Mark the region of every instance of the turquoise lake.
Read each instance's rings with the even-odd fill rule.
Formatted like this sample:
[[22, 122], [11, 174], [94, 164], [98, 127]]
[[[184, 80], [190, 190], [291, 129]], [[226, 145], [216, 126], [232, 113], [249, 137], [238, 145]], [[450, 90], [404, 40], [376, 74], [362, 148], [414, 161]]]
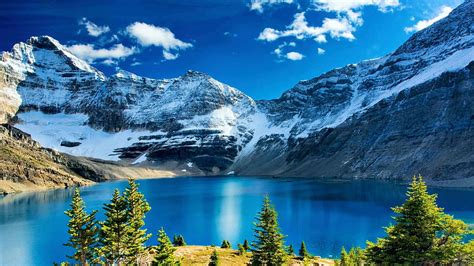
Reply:
[[[353, 246], [365, 246], [366, 239], [373, 241], [385, 234], [382, 227], [389, 224], [393, 214], [390, 207], [404, 203], [406, 186], [388, 182], [364, 181], [325, 181], [310, 179], [243, 177], [188, 177], [139, 180], [140, 188], [153, 208], [146, 217], [146, 229], [155, 235], [149, 240], [149, 244], [156, 244], [156, 231], [163, 226], [170, 237], [174, 234], [182, 234], [189, 245], [220, 245], [223, 239], [229, 240], [234, 248], [245, 239], [253, 240], [253, 224], [256, 213], [260, 210], [264, 195], [268, 194], [279, 213], [280, 226], [288, 244], [292, 244], [297, 251], [302, 240], [306, 242], [308, 248], [311, 253], [325, 257], [337, 257], [342, 246], [349, 248]], [[66, 254], [70, 254], [71, 250], [63, 245], [67, 240], [67, 218], [63, 213], [69, 206], [73, 189], [61, 189], [43, 192], [25, 193], [10, 195], [0, 198], [0, 265], [45, 265], [66, 260]], [[432, 188], [429, 192], [438, 193], [438, 204], [455, 217], [463, 220], [470, 224], [474, 224], [474, 191], [466, 189], [439, 189]], [[89, 211], [93, 209], [99, 210], [98, 218], [103, 219], [102, 205], [109, 200], [115, 188], [124, 189], [127, 181], [115, 181], [81, 188], [81, 192]]]

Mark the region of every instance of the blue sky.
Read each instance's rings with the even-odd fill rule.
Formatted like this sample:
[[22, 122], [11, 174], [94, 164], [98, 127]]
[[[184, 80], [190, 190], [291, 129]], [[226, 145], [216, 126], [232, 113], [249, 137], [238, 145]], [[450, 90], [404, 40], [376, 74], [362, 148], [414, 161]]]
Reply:
[[75, 1], [20, 1], [2, 0], [0, 4], [0, 50], [9, 51], [14, 43], [27, 40], [30, 36], [49, 35], [66, 45], [75, 53], [109, 75], [120, 69], [153, 78], [170, 78], [179, 76], [189, 69], [205, 72], [217, 79], [241, 90], [256, 99], [276, 98], [300, 80], [309, 79], [334, 68], [363, 60], [382, 56], [394, 50], [418, 30], [447, 15], [451, 9], [460, 4], [462, 0], [279, 0], [198, 0], [182, 1], [170, 0], [122, 1], [97, 1], [93, 0]]

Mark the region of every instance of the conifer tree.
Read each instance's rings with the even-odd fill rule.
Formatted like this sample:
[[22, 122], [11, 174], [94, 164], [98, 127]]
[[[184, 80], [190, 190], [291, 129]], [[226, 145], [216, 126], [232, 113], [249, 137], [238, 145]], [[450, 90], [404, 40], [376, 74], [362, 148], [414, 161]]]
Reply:
[[287, 248], [287, 254], [291, 257], [295, 256], [294, 255], [294, 249], [292, 245], [289, 245]]
[[350, 264], [350, 262], [349, 255], [344, 247], [343, 246], [341, 251], [340, 258], [340, 265], [343, 266], [349, 266]]
[[304, 241], [302, 241], [299, 251], [299, 256], [303, 258], [304, 259], [310, 257], [310, 254], [308, 252]]
[[94, 264], [97, 256], [96, 252], [98, 237], [97, 239], [98, 229], [95, 217], [97, 211], [93, 211], [89, 215], [85, 210], [85, 205], [78, 188], [76, 188], [73, 195], [72, 201], [70, 205], [71, 209], [64, 212], [70, 219], [68, 223], [68, 232], [70, 236], [68, 241], [69, 242], [63, 245], [75, 248], [75, 253], [68, 257], [77, 261], [82, 265]]
[[127, 255], [127, 251], [129, 231], [130, 230], [128, 224], [127, 204], [124, 198], [120, 193], [118, 189], [116, 189], [110, 202], [110, 203], [105, 204], [104, 208], [105, 212], [106, 220], [101, 223], [100, 240], [101, 244], [100, 253], [105, 259], [107, 264], [119, 265], [125, 262]]
[[243, 245], [243, 246], [245, 250], [245, 251], [249, 251], [250, 250], [250, 246], [248, 241], [246, 240], [248, 239], [245, 239]]
[[173, 245], [176, 246], [186, 246], [186, 243], [183, 236], [181, 235], [174, 235], [173, 240]]
[[426, 185], [421, 176], [417, 178], [415, 176], [408, 189], [406, 202], [401, 206], [393, 208], [394, 212], [398, 215], [395, 218], [395, 224], [386, 228], [387, 237], [379, 239], [376, 243], [368, 242], [367, 253], [367, 260], [372, 263], [405, 264], [443, 264], [453, 262], [462, 252], [463, 247], [462, 242], [463, 236], [468, 233], [466, 224], [444, 213], [442, 208], [438, 207], [436, 203], [436, 195], [430, 195], [427, 191]]
[[124, 198], [127, 205], [128, 227], [128, 233], [127, 254], [129, 261], [129, 263], [134, 262], [138, 264], [140, 257], [145, 253], [145, 243], [152, 235], [146, 233], [147, 229], [142, 229], [146, 222], [144, 221], [146, 213], [151, 209], [143, 194], [138, 191], [138, 184], [131, 177], [128, 181], [128, 186], [124, 192]]
[[353, 256], [353, 264], [358, 266], [366, 264], [365, 263], [365, 258], [364, 251], [359, 247], [355, 247], [357, 248], [352, 248], [351, 251], [354, 255]]
[[210, 258], [210, 263], [207, 265], [212, 266], [216, 266], [220, 265], [219, 260], [219, 258], [216, 250], [215, 248]]
[[231, 245], [229, 241], [225, 240], [224, 239], [221, 245], [221, 248], [227, 248], [225, 249], [231, 248]]
[[176, 259], [174, 256], [174, 252], [176, 249], [172, 244], [169, 238], [166, 234], [163, 228], [161, 228], [158, 233], [158, 245], [156, 249], [156, 254], [154, 260], [153, 265], [175, 265], [176, 263]]
[[252, 244], [253, 248], [251, 262], [254, 265], [282, 265], [286, 260], [286, 254], [284, 246], [284, 237], [280, 232], [280, 231], [277, 219], [277, 213], [272, 205], [267, 195], [264, 200], [262, 210], [257, 214], [255, 226], [255, 235], [256, 239]]
[[238, 254], [241, 255], [245, 254], [246, 251], [243, 245], [239, 243], [237, 246], [238, 248]]

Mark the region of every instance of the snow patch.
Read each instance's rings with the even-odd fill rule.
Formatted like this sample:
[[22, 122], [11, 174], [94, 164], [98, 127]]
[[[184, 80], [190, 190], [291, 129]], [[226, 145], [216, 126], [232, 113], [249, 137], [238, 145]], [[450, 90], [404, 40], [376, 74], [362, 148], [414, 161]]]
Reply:
[[[46, 114], [36, 111], [17, 114], [20, 120], [16, 127], [30, 134], [34, 140], [38, 141], [43, 146], [74, 155], [98, 158], [108, 160], [119, 160], [118, 154], [114, 153], [115, 149], [128, 146], [132, 143], [139, 142], [139, 136], [150, 135], [151, 131], [137, 131], [127, 130], [114, 133], [110, 133], [91, 128], [87, 124], [88, 116], [83, 114], [67, 114], [63, 113], [55, 114]], [[62, 141], [76, 141], [82, 143], [78, 146], [74, 147], [66, 147], [60, 145]]]

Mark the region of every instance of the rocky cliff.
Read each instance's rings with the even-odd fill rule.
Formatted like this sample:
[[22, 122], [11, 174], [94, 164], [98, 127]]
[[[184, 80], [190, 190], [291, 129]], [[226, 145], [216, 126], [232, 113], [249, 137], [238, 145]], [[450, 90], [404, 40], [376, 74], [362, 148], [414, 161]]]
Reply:
[[100, 181], [102, 177], [98, 175], [89, 168], [70, 157], [53, 150], [43, 148], [35, 141], [31, 139], [30, 135], [8, 125], [0, 125], [0, 194], [7, 193], [40, 189], [67, 187], [91, 184], [95, 181]]
[[110, 78], [76, 57], [57, 41], [47, 36], [30, 38], [27, 42], [16, 44], [10, 52], [4, 52], [0, 64], [0, 118], [4, 121], [15, 116], [16, 126], [29, 133], [44, 146], [71, 154], [118, 161], [123, 164], [136, 165], [179, 171], [184, 174], [210, 174], [273, 175], [323, 177], [399, 179], [420, 173], [437, 180], [474, 178], [474, 156], [471, 151], [474, 116], [473, 103], [474, 19], [474, 2], [469, 0], [458, 7], [446, 18], [415, 34], [397, 50], [383, 57], [335, 69], [315, 78], [300, 82], [276, 100], [255, 101], [238, 90], [220, 82], [203, 73], [190, 71], [178, 78], [159, 80], [141, 77], [121, 70]]

